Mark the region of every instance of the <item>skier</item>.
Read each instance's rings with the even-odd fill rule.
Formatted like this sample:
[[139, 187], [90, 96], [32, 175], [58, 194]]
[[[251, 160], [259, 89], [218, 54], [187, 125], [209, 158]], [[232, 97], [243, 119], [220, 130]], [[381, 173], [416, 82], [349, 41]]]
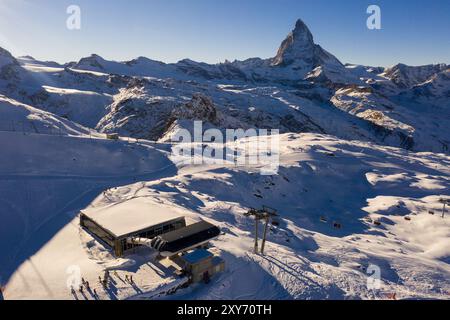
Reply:
[[81, 285], [79, 289], [79, 291], [82, 295], [83, 293], [83, 286]]
[[130, 283], [134, 283], [133, 278], [132, 274], [131, 276], [130, 274]]

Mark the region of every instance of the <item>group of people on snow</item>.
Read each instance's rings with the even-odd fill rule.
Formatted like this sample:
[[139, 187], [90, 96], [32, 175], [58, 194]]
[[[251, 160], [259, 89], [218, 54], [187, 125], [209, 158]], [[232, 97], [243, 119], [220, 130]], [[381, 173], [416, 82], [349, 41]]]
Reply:
[[[90, 284], [90, 283], [83, 278], [82, 277], [81, 282], [81, 283], [78, 289], [78, 291], [81, 295], [85, 296], [85, 290], [90, 293], [93, 298], [98, 299], [98, 294], [96, 289], [95, 288], [91, 289]], [[105, 270], [104, 277], [98, 276], [99, 282], [105, 290], [108, 288], [108, 285], [111, 278], [109, 270]], [[125, 282], [129, 282], [132, 286], [134, 284], [133, 275], [125, 275]], [[75, 297], [77, 296], [77, 292], [73, 286], [71, 286], [71, 294]], [[114, 276], [120, 279], [119, 275], [116, 270], [115, 272], [114, 270]], [[1, 289], [0, 291], [0, 299], [1, 297]]]

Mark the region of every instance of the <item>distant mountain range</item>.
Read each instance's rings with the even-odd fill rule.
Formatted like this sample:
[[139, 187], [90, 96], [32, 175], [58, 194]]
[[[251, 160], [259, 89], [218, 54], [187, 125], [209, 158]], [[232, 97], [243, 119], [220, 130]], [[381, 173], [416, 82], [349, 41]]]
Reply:
[[[331, 134], [346, 140], [361, 140], [391, 146], [399, 146], [408, 150], [450, 153], [450, 66], [443, 64], [413, 67], [399, 64], [389, 68], [344, 64], [314, 42], [312, 33], [302, 21], [298, 19], [294, 29], [282, 43], [275, 57], [268, 59], [255, 58], [217, 64], [207, 64], [186, 59], [174, 64], [167, 64], [142, 57], [126, 62], [108, 61], [95, 54], [80, 60], [62, 65], [55, 62], [38, 61], [29, 56], [16, 58], [0, 47], [0, 104], [42, 110], [75, 124], [103, 132], [116, 132], [123, 135], [154, 140], [169, 139], [176, 129], [190, 128], [192, 120], [204, 120], [207, 126], [222, 128], [276, 128], [284, 132], [311, 132]], [[40, 122], [41, 117], [24, 116], [23, 121]], [[2, 111], [0, 130], [9, 120]]]

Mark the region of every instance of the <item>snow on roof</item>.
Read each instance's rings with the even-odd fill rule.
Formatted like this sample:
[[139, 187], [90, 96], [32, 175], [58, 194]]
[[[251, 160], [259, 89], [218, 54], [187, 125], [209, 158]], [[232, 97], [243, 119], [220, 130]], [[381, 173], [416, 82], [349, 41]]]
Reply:
[[155, 204], [145, 199], [133, 199], [113, 206], [98, 208], [89, 208], [82, 211], [83, 214], [95, 222], [103, 228], [118, 237], [126, 236], [126, 235], [168, 222], [184, 219], [184, 217], [168, 207]]
[[204, 249], [198, 249], [194, 251], [183, 256], [182, 257], [185, 261], [191, 264], [194, 264], [204, 260], [212, 256], [213, 256], [212, 253]]

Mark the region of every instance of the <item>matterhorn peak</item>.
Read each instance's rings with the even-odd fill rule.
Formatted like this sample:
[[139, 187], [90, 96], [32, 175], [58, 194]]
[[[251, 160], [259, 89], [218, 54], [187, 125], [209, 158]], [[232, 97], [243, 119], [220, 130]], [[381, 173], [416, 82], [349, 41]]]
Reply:
[[303, 40], [309, 43], [314, 43], [313, 35], [305, 23], [300, 19], [299, 18], [296, 22], [294, 30], [292, 32], [294, 39], [297, 41]]
[[308, 60], [312, 59], [314, 52], [314, 45], [315, 47], [313, 36], [309, 29], [303, 21], [299, 19], [296, 23], [294, 29], [289, 33], [287, 37], [282, 43], [278, 51], [277, 56], [273, 60], [272, 65], [277, 66], [284, 65], [288, 65], [299, 59], [304, 60]]
[[343, 67], [339, 60], [329, 53], [324, 50], [318, 45], [314, 44], [314, 38], [311, 32], [305, 23], [299, 19], [296, 23], [294, 28], [282, 43], [276, 56], [272, 60], [271, 65], [277, 67], [285, 67], [293, 65], [297, 71], [302, 70], [305, 74], [313, 70], [318, 67], [326, 65], [331, 65], [335, 68]]

